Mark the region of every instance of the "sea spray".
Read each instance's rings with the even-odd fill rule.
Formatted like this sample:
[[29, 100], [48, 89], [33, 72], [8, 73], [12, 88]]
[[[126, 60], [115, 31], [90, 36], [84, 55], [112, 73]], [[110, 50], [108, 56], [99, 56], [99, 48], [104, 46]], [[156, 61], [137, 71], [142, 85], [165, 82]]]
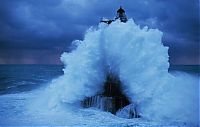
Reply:
[[123, 84], [123, 91], [129, 98], [133, 102], [137, 104], [138, 110], [141, 117], [149, 120], [168, 121], [178, 121], [196, 124], [198, 121], [198, 77], [194, 77], [186, 74], [172, 75], [168, 73], [169, 64], [168, 61], [168, 47], [163, 46], [162, 41], [162, 32], [156, 29], [149, 29], [146, 27], [142, 28], [134, 23], [133, 19], [129, 19], [127, 23], [123, 23], [118, 20], [109, 25], [100, 23], [98, 27], [91, 27], [85, 34], [84, 40], [75, 41], [76, 47], [74, 50], [69, 53], [63, 53], [61, 57], [62, 62], [65, 64], [64, 75], [52, 81], [50, 87], [46, 90], [47, 102], [51, 109], [57, 106], [61, 103], [65, 103], [74, 104], [81, 101], [86, 97], [92, 96], [103, 90], [103, 83], [105, 80], [107, 73], [112, 73], [118, 76]]

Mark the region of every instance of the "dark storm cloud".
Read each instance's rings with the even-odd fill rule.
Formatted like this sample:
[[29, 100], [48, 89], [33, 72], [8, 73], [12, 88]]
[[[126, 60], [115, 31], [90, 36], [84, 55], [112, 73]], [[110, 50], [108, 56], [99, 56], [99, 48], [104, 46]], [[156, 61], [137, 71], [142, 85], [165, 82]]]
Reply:
[[[54, 60], [58, 63], [60, 54], [64, 51], [68, 50], [72, 40], [78, 39], [82, 39], [86, 29], [93, 25], [97, 25], [101, 17], [114, 18], [117, 9], [121, 4], [126, 10], [127, 16], [134, 19], [136, 23], [142, 26], [147, 25], [151, 28], [157, 28], [164, 32], [163, 44], [170, 47], [169, 54], [170, 52], [170, 62], [174, 64], [184, 63], [185, 64], [198, 63], [199, 25], [199, 13], [198, 15], [199, 7], [198, 0], [169, 0], [167, 1], [157, 0], [103, 0], [105, 1], [96, 0], [0, 0], [0, 45], [1, 55], [0, 53], [1, 63], [30, 63], [31, 60], [34, 63], [42, 63]], [[13, 53], [18, 52], [16, 57], [20, 58], [15, 62]], [[40, 58], [36, 56], [44, 56], [44, 62], [40, 62]], [[27, 58], [30, 62], [25, 62]]]

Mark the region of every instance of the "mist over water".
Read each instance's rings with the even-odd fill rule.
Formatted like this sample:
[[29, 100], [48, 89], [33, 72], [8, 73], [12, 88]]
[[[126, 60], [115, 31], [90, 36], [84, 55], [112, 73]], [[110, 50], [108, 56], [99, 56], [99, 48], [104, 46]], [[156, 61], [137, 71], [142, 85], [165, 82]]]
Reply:
[[109, 25], [102, 23], [97, 26], [99, 27], [91, 27], [85, 34], [84, 40], [77, 40], [73, 42], [73, 47], [75, 47], [73, 51], [69, 53], [63, 53], [61, 59], [65, 66], [64, 70], [64, 75], [56, 79], [55, 78], [43, 94], [43, 98], [48, 105], [48, 109], [52, 109], [63, 103], [72, 104], [77, 104], [86, 97], [92, 96], [103, 89], [103, 85], [107, 74], [110, 73], [119, 77], [123, 85], [123, 91], [131, 101], [137, 105], [138, 111], [142, 118], [149, 120], [160, 121], [178, 121], [195, 124], [198, 124], [198, 117], [199, 113], [198, 106], [199, 99], [198, 98], [198, 77], [192, 76], [188, 74], [180, 73], [170, 74], [168, 71], [169, 66], [168, 57], [168, 47], [163, 46], [162, 41], [162, 32], [156, 29], [149, 29], [146, 27], [142, 28], [134, 23], [133, 19], [129, 19], [125, 24], [117, 20]]

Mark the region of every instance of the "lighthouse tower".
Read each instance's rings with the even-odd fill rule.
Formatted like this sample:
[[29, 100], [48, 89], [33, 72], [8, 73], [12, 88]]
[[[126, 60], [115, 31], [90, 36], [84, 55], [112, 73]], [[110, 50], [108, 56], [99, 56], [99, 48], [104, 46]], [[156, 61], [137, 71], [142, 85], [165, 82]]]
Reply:
[[127, 18], [124, 10], [120, 5], [120, 7], [117, 12], [117, 16], [116, 16], [115, 20], [118, 19], [120, 19], [120, 21], [125, 23], [125, 21], [126, 23], [128, 19]]

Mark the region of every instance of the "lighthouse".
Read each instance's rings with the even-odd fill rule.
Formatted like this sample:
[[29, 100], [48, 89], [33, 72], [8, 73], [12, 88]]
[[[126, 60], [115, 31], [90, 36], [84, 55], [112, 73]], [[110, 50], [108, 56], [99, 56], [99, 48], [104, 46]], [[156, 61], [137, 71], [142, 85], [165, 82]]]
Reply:
[[[105, 80], [102, 85], [102, 88], [98, 90], [98, 91], [95, 95], [86, 97], [79, 103], [85, 108], [94, 107], [99, 109], [103, 111], [110, 112], [113, 114], [117, 115], [119, 113], [123, 113], [123, 112], [127, 113], [127, 118], [139, 118], [140, 116], [137, 111], [136, 106], [137, 105], [132, 102], [131, 102], [122, 89], [123, 84], [124, 83], [120, 81], [120, 77], [109, 71], [108, 71], [106, 75]], [[108, 25], [117, 20], [123, 22], [121, 23], [126, 23], [128, 20], [125, 13], [125, 11], [120, 5], [120, 7], [117, 11], [117, 16], [113, 19], [105, 19], [100, 21], [108, 24]]]
[[120, 5], [120, 7], [117, 11], [117, 15], [115, 19], [116, 21], [116, 19], [120, 19], [120, 21], [125, 23], [125, 21], [126, 23], [128, 19], [127, 18], [125, 12], [125, 11]]
[[121, 7], [117, 10], [117, 14], [114, 20], [110, 19], [112, 20], [107, 19], [99, 21], [102, 22], [103, 22], [107, 24], [111, 24], [112, 22], [119, 19], [121, 22], [126, 23], [128, 20], [126, 14], [125, 15], [125, 10], [120, 6]]

